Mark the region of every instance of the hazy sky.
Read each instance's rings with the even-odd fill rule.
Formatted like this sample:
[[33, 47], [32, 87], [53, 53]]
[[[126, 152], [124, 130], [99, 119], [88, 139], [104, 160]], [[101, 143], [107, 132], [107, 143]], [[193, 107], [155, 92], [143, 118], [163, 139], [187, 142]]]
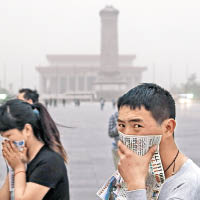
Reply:
[[[15, 90], [22, 86], [25, 87], [33, 87], [38, 86], [38, 78], [34, 68], [38, 65], [42, 64], [47, 65], [46, 54], [100, 54], [100, 25], [99, 10], [111, 4], [120, 11], [119, 18], [119, 52], [122, 54], [136, 54], [137, 58], [134, 64], [138, 66], [147, 66], [148, 70], [143, 75], [143, 81], [155, 81], [168, 89], [170, 84], [184, 82], [189, 75], [194, 72], [197, 73], [198, 80], [200, 80], [200, 0], [31, 0], [7, 0], [0, 3], [0, 76], [2, 85], [11, 83], [13, 82]], [[153, 69], [155, 69], [155, 76], [153, 76]]]

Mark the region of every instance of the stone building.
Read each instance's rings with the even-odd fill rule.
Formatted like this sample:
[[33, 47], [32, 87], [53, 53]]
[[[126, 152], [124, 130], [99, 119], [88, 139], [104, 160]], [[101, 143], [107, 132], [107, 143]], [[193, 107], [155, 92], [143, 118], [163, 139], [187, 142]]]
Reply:
[[118, 50], [118, 17], [119, 11], [111, 6], [107, 6], [100, 11], [101, 23], [101, 55], [71, 55], [67, 54], [59, 55], [46, 55], [49, 66], [36, 66], [40, 76], [40, 86], [39, 90], [42, 98], [53, 98], [71, 100], [77, 99], [86, 100], [98, 100], [102, 98], [109, 100], [118, 98], [120, 95], [140, 82], [142, 78], [142, 73], [147, 67], [142, 67], [134, 66], [133, 63], [136, 57], [135, 55], [119, 55]]

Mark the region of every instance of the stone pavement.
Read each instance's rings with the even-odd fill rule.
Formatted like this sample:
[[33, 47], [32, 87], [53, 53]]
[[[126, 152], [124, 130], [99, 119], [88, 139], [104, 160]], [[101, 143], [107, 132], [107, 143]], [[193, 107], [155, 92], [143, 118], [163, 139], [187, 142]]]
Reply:
[[[62, 141], [69, 156], [69, 164], [67, 165], [70, 183], [71, 200], [95, 200], [99, 199], [96, 195], [97, 190], [98, 190], [114, 171], [114, 169], [111, 152], [111, 147], [112, 139], [109, 138], [107, 134], [108, 122], [109, 117], [114, 111], [110, 103], [107, 103], [103, 111], [100, 110], [100, 105], [97, 103], [81, 103], [80, 107], [76, 107], [72, 104], [66, 104], [66, 107], [59, 106], [56, 108], [48, 108], [51, 114], [56, 122], [69, 126], [76, 127], [74, 128], [60, 128]], [[199, 145], [200, 137], [198, 125], [200, 114], [200, 105], [182, 106], [178, 105], [177, 110], [177, 128], [175, 132], [175, 137], [179, 147], [182, 151], [200, 165], [200, 157], [198, 153], [200, 149]], [[4, 171], [5, 169], [1, 154], [0, 157], [0, 185], [5, 177]]]
[[[84, 200], [91, 200], [98, 199], [96, 193], [98, 189], [114, 171], [111, 152], [111, 147], [112, 139], [109, 138], [107, 134], [108, 119], [111, 113], [114, 112], [110, 104], [105, 105], [105, 108], [102, 112], [100, 109], [100, 105], [96, 104], [82, 103], [80, 107], [66, 107], [64, 113], [62, 107], [55, 109], [49, 109], [56, 122], [63, 123], [69, 126], [73, 126], [77, 128], [66, 129], [62, 128], [60, 130], [62, 134], [62, 140], [64, 144], [69, 155], [69, 161], [68, 170], [69, 174], [70, 184], [71, 200], [77, 200], [81, 199]], [[63, 112], [63, 115], [58, 114]]]

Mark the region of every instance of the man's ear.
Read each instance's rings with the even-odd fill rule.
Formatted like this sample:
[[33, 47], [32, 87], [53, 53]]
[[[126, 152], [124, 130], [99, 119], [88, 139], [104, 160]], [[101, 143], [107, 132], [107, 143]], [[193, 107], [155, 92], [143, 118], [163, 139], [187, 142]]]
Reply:
[[161, 126], [162, 126], [163, 132], [165, 136], [173, 136], [176, 125], [176, 121], [173, 119], [172, 118], [164, 120]]

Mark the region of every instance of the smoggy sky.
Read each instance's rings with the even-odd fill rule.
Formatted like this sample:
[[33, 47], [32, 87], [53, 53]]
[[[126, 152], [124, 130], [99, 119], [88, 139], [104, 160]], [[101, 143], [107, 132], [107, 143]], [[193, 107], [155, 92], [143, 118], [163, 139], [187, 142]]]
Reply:
[[200, 82], [200, 12], [200, 0], [96, 0], [19, 0], [15, 1], [11, 0], [7, 0], [0, 3], [0, 72], [1, 85], [8, 87], [11, 82], [15, 91], [20, 87], [38, 87], [38, 76], [34, 69], [36, 65], [47, 64], [45, 54], [100, 54], [100, 25], [99, 10], [111, 4], [120, 11], [118, 23], [119, 25], [119, 53], [124, 54], [136, 54], [137, 58], [133, 65], [142, 66], [147, 66], [148, 70], [143, 75], [143, 82], [150, 82], [155, 81], [168, 89], [171, 84], [184, 82], [191, 73], [197, 73], [197, 77]]

